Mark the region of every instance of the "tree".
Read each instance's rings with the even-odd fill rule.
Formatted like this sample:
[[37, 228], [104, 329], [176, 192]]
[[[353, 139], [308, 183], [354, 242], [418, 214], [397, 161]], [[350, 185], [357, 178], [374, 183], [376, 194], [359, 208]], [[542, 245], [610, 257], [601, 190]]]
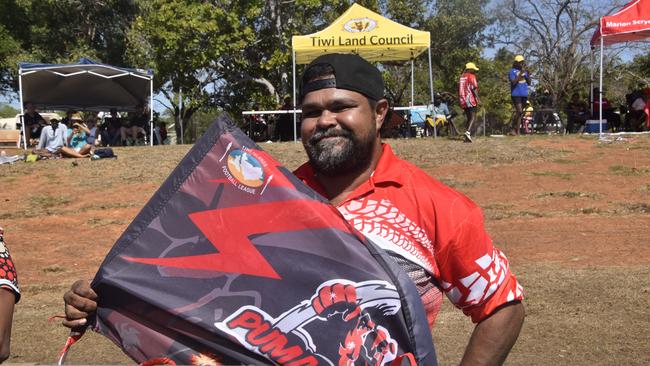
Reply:
[[[172, 109], [174, 116], [181, 116], [176, 126], [176, 134], [180, 136], [181, 123], [186, 129], [193, 114], [202, 108], [223, 105], [218, 93], [223, 89], [226, 76], [235, 72], [234, 66], [243, 63], [245, 46], [255, 41], [255, 34], [252, 28], [246, 25], [250, 19], [260, 14], [259, 4], [253, 1], [236, 1], [198, 2], [186, 0], [156, 1], [142, 2], [142, 12], [135, 20], [128, 36], [129, 51], [127, 56], [133, 65], [154, 70], [155, 89], [164, 95], [169, 103], [168, 108]], [[179, 94], [182, 98], [182, 103], [177, 102]]]
[[49, 0], [33, 1], [5, 0], [0, 2], [0, 92], [6, 93], [18, 90], [18, 62], [23, 61], [51, 63], [67, 63], [76, 61], [81, 57], [89, 57], [102, 62], [119, 66], [127, 66], [123, 60], [126, 49], [126, 31], [139, 10], [133, 0]]
[[590, 38], [597, 26], [599, 17], [620, 6], [620, 0], [608, 4], [604, 10], [601, 3], [578, 0], [502, 0], [497, 8], [499, 12], [497, 25], [492, 33], [493, 39], [497, 44], [506, 45], [510, 50], [526, 55], [527, 62], [531, 67], [533, 77], [541, 89], [548, 89], [555, 101], [565, 101], [574, 90], [585, 89], [588, 84], [588, 62], [590, 55]]

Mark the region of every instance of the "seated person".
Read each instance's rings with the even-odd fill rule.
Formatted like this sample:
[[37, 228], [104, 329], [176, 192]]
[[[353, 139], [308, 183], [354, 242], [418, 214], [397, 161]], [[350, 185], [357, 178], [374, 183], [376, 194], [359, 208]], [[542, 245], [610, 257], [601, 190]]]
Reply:
[[66, 128], [70, 127], [71, 125], [71, 118], [74, 113], [75, 115], [75, 111], [70, 109], [66, 111], [66, 116], [59, 122], [62, 124], [66, 126]]
[[110, 111], [110, 117], [104, 118], [104, 122], [101, 127], [101, 133], [100, 131], [101, 139], [102, 143], [106, 146], [115, 146], [119, 144], [121, 136], [122, 121], [116, 109], [112, 108]]
[[95, 117], [90, 117], [86, 119], [86, 124], [89, 131], [87, 139], [88, 144], [92, 146], [97, 146], [99, 143], [101, 138], [99, 135], [99, 128], [97, 124], [97, 118]]
[[[613, 133], [614, 132], [619, 131], [621, 127], [621, 121], [620, 116], [615, 112], [615, 108], [610, 104], [609, 100], [605, 97], [603, 91], [602, 104], [602, 118], [606, 120]], [[593, 88], [593, 107], [592, 114], [593, 118], [597, 119], [599, 118], [600, 102], [600, 92], [599, 88]]]
[[624, 131], [643, 131], [647, 126], [648, 122], [647, 109], [647, 102], [650, 95], [650, 88], [644, 88], [646, 89], [633, 91], [632, 93], [626, 95], [626, 98], [628, 106], [628, 111], [626, 114], [624, 122]]
[[20, 300], [20, 292], [18, 284], [17, 276], [14, 264], [7, 248], [4, 242], [3, 229], [0, 227], [0, 267], [2, 267], [0, 274], [0, 364], [10, 356], [10, 342], [14, 305]]
[[587, 103], [583, 101], [578, 93], [573, 93], [571, 98], [567, 105], [566, 109], [567, 117], [567, 133], [573, 133], [577, 132], [579, 125], [583, 125], [589, 118], [588, 108]]
[[86, 125], [79, 121], [74, 120], [73, 124], [67, 133], [67, 145], [60, 150], [64, 157], [82, 158], [90, 156], [91, 146], [87, 141], [88, 135], [90, 132]]
[[431, 129], [432, 132], [434, 124], [435, 124], [437, 134], [439, 135], [441, 130], [448, 122], [452, 116], [449, 109], [447, 104], [440, 93], [436, 93], [434, 99], [433, 106], [429, 106], [425, 128]]
[[65, 125], [61, 124], [58, 119], [52, 118], [50, 121], [50, 125], [45, 126], [42, 130], [36, 152], [38, 155], [45, 156], [52, 156], [59, 155], [61, 149], [65, 146], [67, 135], [67, 129]]
[[132, 144], [137, 144], [140, 135], [146, 136], [146, 126], [149, 121], [149, 116], [146, 111], [143, 105], [138, 105], [135, 112], [132, 116], [130, 112], [129, 119], [127, 125], [121, 128], [121, 140], [123, 145], [127, 145], [131, 144], [128, 137], [132, 140]]
[[32, 103], [28, 102], [25, 104], [26, 112], [23, 116], [23, 126], [25, 126], [25, 136], [27, 145], [31, 145], [31, 139], [39, 138], [42, 128], [46, 125], [46, 121], [40, 114], [36, 112], [35, 106]]

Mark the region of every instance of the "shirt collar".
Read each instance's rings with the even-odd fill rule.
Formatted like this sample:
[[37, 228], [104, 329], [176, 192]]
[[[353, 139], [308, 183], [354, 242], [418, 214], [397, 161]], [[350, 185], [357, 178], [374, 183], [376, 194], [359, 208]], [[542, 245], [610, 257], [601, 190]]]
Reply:
[[[368, 181], [355, 189], [351, 196], [356, 196], [365, 191], [370, 191], [378, 184], [390, 184], [403, 185], [403, 172], [398, 164], [399, 160], [395, 155], [389, 145], [382, 143], [382, 153], [375, 169]], [[294, 171], [295, 175], [313, 189], [325, 197], [327, 197], [326, 191], [320, 183], [313, 168], [308, 161]]]

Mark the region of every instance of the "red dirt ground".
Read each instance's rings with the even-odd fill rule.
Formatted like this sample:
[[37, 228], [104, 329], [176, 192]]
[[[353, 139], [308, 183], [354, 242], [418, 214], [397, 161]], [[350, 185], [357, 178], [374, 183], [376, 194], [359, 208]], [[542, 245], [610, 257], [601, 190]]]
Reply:
[[[543, 298], [557, 295], [548, 282], [567, 281], [595, 269], [615, 273], [631, 270], [646, 274], [650, 264], [650, 136], [629, 137], [621, 141], [599, 142], [595, 138], [557, 137], [484, 138], [471, 145], [445, 139], [427, 140], [390, 141], [397, 153], [423, 168], [431, 175], [465, 193], [484, 208], [487, 228], [496, 244], [508, 255], [514, 270], [534, 300], [528, 299], [529, 317], [526, 324], [536, 324], [536, 329], [525, 329], [509, 360], [510, 364], [646, 364], [650, 361], [647, 339], [650, 329], [646, 315], [635, 315], [610, 324], [612, 328], [592, 342], [605, 342], [605, 346], [582, 345], [581, 340], [552, 337], [561, 344], [548, 343], [548, 347], [539, 346], [540, 337], [548, 337], [555, 332], [552, 320], [560, 316], [552, 311], [555, 300]], [[18, 269], [25, 296], [16, 311], [12, 362], [51, 362], [66, 333], [59, 328], [47, 330], [48, 339], [39, 338], [32, 333], [45, 326], [41, 320], [62, 310], [60, 298], [65, 288], [77, 278], [91, 278], [108, 250], [189, 147], [118, 148], [119, 159], [96, 162], [80, 159], [75, 166], [70, 160], [49, 161], [0, 167], [0, 224], [7, 230], [6, 238]], [[457, 363], [471, 327], [450, 308], [441, 313], [441, 324], [434, 331], [442, 364]], [[299, 144], [284, 143], [261, 146], [290, 168], [294, 168], [304, 159]], [[109, 344], [72, 360], [78, 363], [126, 363]], [[636, 308], [648, 304], [647, 283], [630, 284], [629, 293], [641, 293], [632, 300]], [[574, 298], [557, 299], [576, 303], [578, 309], [586, 309], [577, 293]], [[575, 316], [556, 321], [569, 329]], [[625, 345], [620, 334], [633, 327]], [[464, 334], [447, 336], [452, 326]], [[595, 282], [581, 285], [599, 288], [604, 284]], [[594, 320], [609, 316], [601, 314], [594, 310]], [[564, 354], [556, 349], [569, 342]], [[563, 280], [552, 277], [558, 273], [568, 277]]]

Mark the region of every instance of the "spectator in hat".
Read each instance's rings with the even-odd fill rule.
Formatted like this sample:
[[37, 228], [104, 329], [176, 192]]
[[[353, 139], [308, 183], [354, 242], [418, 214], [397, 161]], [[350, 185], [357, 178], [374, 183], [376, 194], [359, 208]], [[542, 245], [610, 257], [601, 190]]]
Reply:
[[61, 124], [59, 120], [55, 118], [51, 118], [49, 124], [42, 129], [37, 148], [37, 153], [42, 156], [50, 156], [59, 154], [61, 149], [65, 146], [67, 134], [67, 129], [65, 125]]
[[74, 114], [71, 119], [72, 125], [70, 129], [68, 129], [67, 136], [67, 146], [61, 148], [61, 153], [66, 157], [81, 158], [90, 156], [91, 146], [88, 142], [88, 136], [90, 131], [83, 121], [79, 114]]
[[509, 77], [512, 102], [516, 112], [513, 114], [511, 135], [519, 135], [520, 131], [520, 127], [523, 123], [524, 113], [524, 108], [528, 99], [528, 88], [531, 84], [530, 74], [525, 67], [525, 58], [521, 55], [517, 55], [514, 59], [513, 65], [509, 73]]
[[476, 117], [476, 111], [480, 101], [478, 93], [478, 85], [475, 73], [479, 68], [472, 62], [468, 62], [465, 66], [464, 70], [460, 77], [459, 84], [459, 103], [465, 114], [467, 121], [467, 129], [463, 137], [464, 137], [465, 142], [472, 142], [472, 137], [476, 132], [476, 127], [475, 123]]

